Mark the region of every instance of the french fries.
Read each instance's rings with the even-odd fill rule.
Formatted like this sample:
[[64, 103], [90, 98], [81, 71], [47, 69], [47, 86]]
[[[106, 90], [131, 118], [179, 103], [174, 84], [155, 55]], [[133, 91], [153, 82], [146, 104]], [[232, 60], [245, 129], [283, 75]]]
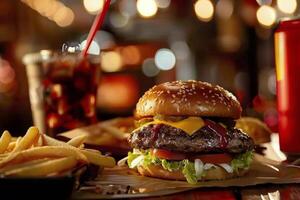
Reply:
[[24, 136], [17, 139], [12, 138], [8, 131], [4, 131], [0, 139], [0, 175], [5, 176], [11, 176], [22, 177], [24, 176], [28, 177], [45, 176], [59, 174], [65, 171], [70, 171], [76, 166], [84, 164], [92, 164], [104, 167], [111, 167], [115, 166], [115, 162], [114, 158], [102, 155], [100, 151], [86, 149], [82, 148], [86, 136], [79, 136], [74, 138], [67, 143], [55, 139], [40, 133], [36, 127], [30, 127]]
[[17, 168], [28, 166], [34, 164], [42, 163], [42, 162], [50, 160], [49, 158], [43, 158], [41, 159], [33, 160], [17, 164], [11, 165], [9, 165], [0, 169], [0, 173], [3, 173], [9, 170], [19, 169]]
[[5, 177], [6, 176], [17, 176], [15, 177], [22, 176], [27, 176], [32, 177], [45, 176], [50, 174], [59, 172], [67, 170], [76, 166], [77, 162], [75, 158], [73, 157], [63, 157], [65, 158], [54, 159], [56, 160], [51, 160], [40, 163], [30, 165], [11, 170], [8, 170], [4, 172]]
[[84, 141], [87, 137], [86, 135], [81, 135], [76, 137], [75, 137], [68, 141], [67, 144], [68, 144], [75, 147], [79, 148], [83, 143]]
[[30, 127], [24, 137], [18, 142], [17, 143], [15, 147], [12, 152], [13, 153], [20, 151], [21, 151], [28, 148], [35, 143], [38, 138], [39, 134], [39, 132], [37, 128], [35, 127]]
[[0, 139], [0, 154], [4, 153], [7, 148], [8, 147], [11, 140], [11, 136], [9, 132], [8, 131], [4, 131]]
[[[72, 146], [68, 144], [50, 137], [46, 135], [43, 135], [43, 142], [49, 146], [59, 146], [68, 147], [85, 155], [89, 161], [89, 162], [93, 164], [102, 166], [107, 167], [112, 167], [116, 165], [114, 158], [105, 156], [100, 156], [102, 155], [91, 151], [79, 149]], [[1, 162], [0, 164], [1, 166]]]
[[114, 158], [101, 155], [97, 153], [90, 151], [85, 150], [81, 150], [82, 153], [86, 156], [90, 163], [91, 162], [93, 164], [105, 167], [114, 167], [116, 164], [115, 160], [114, 159]]
[[12, 141], [14, 142], [10, 142], [5, 152], [11, 152], [15, 147], [17, 143], [17, 141]]
[[2, 166], [6, 166], [11, 163], [17, 163], [24, 162], [24, 161], [37, 159], [44, 158], [56, 158], [72, 156], [76, 158], [76, 160], [80, 161], [83, 163], [88, 163], [88, 161], [86, 157], [81, 153], [73, 149], [72, 148], [59, 146], [55, 147], [48, 146], [44, 146], [42, 147], [38, 147], [29, 149], [19, 152], [11, 154], [5, 158], [1, 161], [0, 162], [0, 170]]
[[84, 140], [85, 144], [95, 145], [100, 146], [106, 146], [117, 147], [121, 142], [123, 147], [126, 145], [127, 138], [130, 136], [130, 132], [135, 129], [134, 120], [131, 116], [127, 118], [116, 118], [104, 121], [85, 127], [79, 128], [60, 134], [60, 136], [71, 139], [71, 141], [76, 138], [80, 136], [86, 136], [86, 139]]

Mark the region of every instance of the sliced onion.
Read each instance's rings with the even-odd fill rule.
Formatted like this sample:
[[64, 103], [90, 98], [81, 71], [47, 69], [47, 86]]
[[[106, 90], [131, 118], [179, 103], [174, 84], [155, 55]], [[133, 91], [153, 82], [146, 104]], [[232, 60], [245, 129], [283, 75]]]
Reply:
[[220, 166], [224, 169], [227, 171], [225, 172], [232, 173], [233, 173], [233, 169], [229, 164], [225, 163], [217, 164]]
[[202, 174], [203, 170], [203, 162], [199, 159], [195, 159], [195, 164], [194, 162], [196, 174], [197, 178], [198, 177]]
[[119, 166], [125, 166], [126, 164], [127, 159], [128, 161], [128, 156], [126, 156], [126, 157], [118, 161], [117, 164]]
[[136, 168], [134, 167], [138, 166], [139, 163], [144, 159], [144, 155], [141, 155], [139, 156], [132, 161], [130, 166], [128, 167], [132, 168]]
[[131, 151], [135, 154], [140, 154], [142, 152], [138, 149], [133, 149], [133, 151]]
[[213, 164], [210, 163], [206, 163], [203, 168], [205, 169], [203, 170], [207, 170], [213, 167], [215, 167], [216, 169], [217, 166]]

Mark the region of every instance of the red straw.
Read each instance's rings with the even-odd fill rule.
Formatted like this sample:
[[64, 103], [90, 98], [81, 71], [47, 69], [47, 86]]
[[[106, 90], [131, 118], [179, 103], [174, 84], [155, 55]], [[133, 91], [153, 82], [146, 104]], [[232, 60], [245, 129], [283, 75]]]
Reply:
[[86, 45], [84, 50], [82, 51], [82, 55], [85, 57], [87, 54], [89, 48], [94, 38], [96, 33], [103, 23], [104, 21], [105, 16], [109, 8], [111, 0], [106, 0], [103, 7], [102, 12], [97, 15], [89, 32]]

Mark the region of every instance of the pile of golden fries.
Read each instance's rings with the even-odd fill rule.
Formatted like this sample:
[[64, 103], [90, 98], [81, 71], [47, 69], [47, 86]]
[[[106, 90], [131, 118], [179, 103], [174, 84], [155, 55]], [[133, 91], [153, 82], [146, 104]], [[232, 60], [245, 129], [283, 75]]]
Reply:
[[73, 169], [78, 166], [86, 164], [92, 164], [104, 167], [115, 167], [115, 161], [113, 157], [101, 155], [100, 151], [89, 149], [85, 149], [83, 143], [86, 137], [83, 135], [76, 137], [66, 143], [55, 139], [40, 133], [36, 127], [30, 127], [23, 137], [13, 138], [8, 131], [4, 131], [0, 139], [0, 175], [3, 176], [28, 177], [35, 177], [56, 175]]
[[135, 129], [134, 125], [134, 121], [132, 117], [127, 117], [129, 118], [116, 118], [104, 121], [85, 127], [83, 127], [71, 130], [61, 134], [59, 135], [68, 138], [74, 138], [82, 136], [86, 136], [85, 143], [88, 144], [97, 145], [112, 146], [116, 146], [120, 147], [120, 145], [126, 146], [127, 144], [128, 148], [130, 148], [127, 142], [127, 138], [129, 137], [131, 131]]

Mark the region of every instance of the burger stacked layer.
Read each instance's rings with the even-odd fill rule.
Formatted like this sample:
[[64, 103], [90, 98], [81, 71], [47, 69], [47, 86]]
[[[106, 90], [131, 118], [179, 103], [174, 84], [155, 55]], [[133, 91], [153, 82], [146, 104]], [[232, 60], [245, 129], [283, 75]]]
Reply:
[[252, 160], [252, 154], [254, 146], [253, 140], [239, 129], [234, 128], [235, 120], [241, 116], [241, 108], [239, 103], [233, 95], [221, 87], [198, 81], [174, 81], [155, 86], [145, 93], [138, 103], [136, 109], [136, 121], [139, 127], [133, 131], [129, 139], [130, 143], [134, 151], [129, 153], [127, 162], [130, 168], [137, 168], [140, 174], [147, 176], [177, 180], [186, 180], [190, 183], [194, 184], [201, 180], [214, 180], [230, 178], [243, 175], [248, 170]]

